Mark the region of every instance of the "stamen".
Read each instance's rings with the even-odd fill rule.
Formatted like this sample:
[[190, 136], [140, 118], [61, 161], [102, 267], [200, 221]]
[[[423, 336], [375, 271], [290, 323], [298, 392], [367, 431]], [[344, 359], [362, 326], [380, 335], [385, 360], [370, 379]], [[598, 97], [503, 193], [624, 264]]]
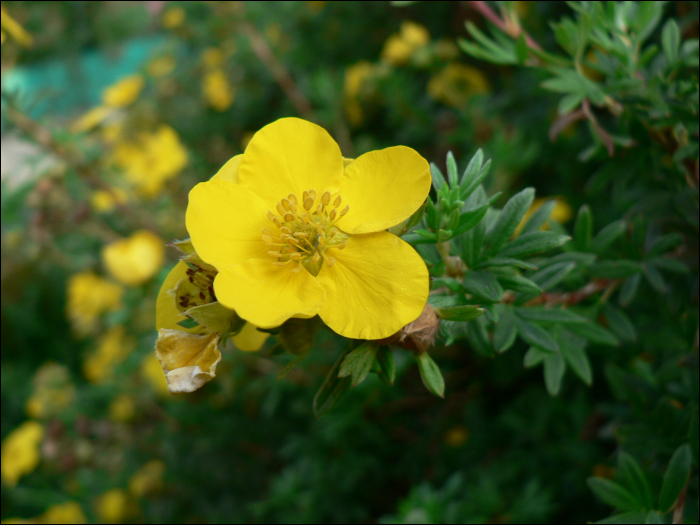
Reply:
[[301, 238], [308, 238], [308, 234], [304, 232], [294, 232], [294, 237]]
[[316, 209], [314, 213], [315, 214], [320, 215], [322, 213], [323, 209], [323, 205], [321, 204], [319, 204]]
[[331, 197], [330, 193], [327, 190], [322, 196], [321, 200], [323, 204], [323, 205], [327, 205], [330, 203]]
[[267, 216], [268, 220], [273, 221], [274, 215], [268, 209], [267, 214]]
[[272, 237], [265, 235], [263, 235], [262, 239], [266, 244], [271, 245], [273, 244], [273, 240]]
[[303, 205], [306, 210], [310, 210], [313, 205], [314, 201], [314, 200], [309, 197], [305, 199]]
[[337, 207], [341, 204], [342, 200], [341, 196], [339, 194], [334, 201], [334, 206]]
[[280, 266], [284, 266], [290, 262], [289, 260], [283, 262], [279, 261], [273, 262], [273, 265]]
[[291, 202], [289, 203], [291, 211], [296, 214], [297, 212], [297, 207], [295, 203]]
[[328, 257], [325, 262], [328, 267], [332, 267], [335, 263], [336, 262], [334, 258], [332, 257]]
[[321, 255], [317, 252], [315, 252], [311, 259], [314, 264], [318, 263], [321, 258]]
[[[330, 233], [328, 237], [329, 240], [333, 238], [336, 234], [338, 231], [338, 229], [336, 228], [332, 228]], [[335, 211], [334, 209], [333, 211]]]
[[275, 216], [273, 216], [272, 221], [278, 228], [281, 228], [281, 223], [279, 219]]
[[274, 257], [280, 257], [283, 255], [278, 251], [268, 251], [268, 255], [270, 255]]
[[310, 218], [308, 214], [306, 213], [304, 213], [301, 217], [302, 221], [304, 225], [308, 225], [310, 221]]
[[300, 272], [302, 268], [301, 265], [299, 265], [291, 270], [292, 273], [298, 273]]
[[296, 205], [298, 202], [296, 195], [292, 194], [289, 194], [288, 196], [288, 200]]
[[336, 210], [334, 207], [329, 214], [329, 218], [332, 222], [336, 217]]
[[280, 216], [283, 216], [285, 212], [285, 210], [281, 202], [279, 202], [276, 204], [276, 208]]
[[347, 205], [340, 213], [340, 217], [344, 216], [349, 210], [349, 205]]
[[267, 228], [262, 227], [262, 232], [264, 235], [271, 236], [275, 234], [270, 230]]
[[294, 253], [289, 256], [290, 258], [290, 260], [300, 260], [304, 257], [299, 253]]
[[310, 197], [315, 201], [317, 196], [316, 193], [315, 189], [310, 189], [308, 193], [309, 193], [309, 197]]
[[285, 222], [293, 222], [294, 220], [294, 215], [291, 213], [288, 212], [284, 214], [284, 218]]
[[305, 190], [304, 192], [303, 190], [303, 196], [302, 198], [304, 202], [309, 198], [310, 198], [309, 192]]
[[347, 241], [344, 241], [339, 244], [338, 244], [337, 248], [340, 250], [344, 249], [347, 245]]
[[286, 199], [282, 199], [281, 202], [282, 205], [285, 210], [290, 210], [290, 202]]
[[288, 234], [292, 234], [292, 233], [291, 229], [286, 226], [282, 226], [280, 229], [281, 232]]
[[323, 235], [323, 230], [321, 224], [318, 224], [317, 222], [316, 226], [317, 232], [319, 236]]

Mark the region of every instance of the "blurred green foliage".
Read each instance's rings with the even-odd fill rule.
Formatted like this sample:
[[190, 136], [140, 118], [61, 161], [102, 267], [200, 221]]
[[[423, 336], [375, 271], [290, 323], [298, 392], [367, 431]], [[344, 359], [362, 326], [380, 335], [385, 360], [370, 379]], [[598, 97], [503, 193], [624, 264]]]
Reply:
[[[56, 505], [77, 502], [81, 510], [62, 506], [65, 521], [132, 522], [584, 522], [698, 522], [698, 10], [693, 2], [474, 2], [356, 3], [4, 2], [3, 11], [2, 361], [3, 517], [58, 521]], [[413, 147], [432, 163], [434, 188], [424, 216], [404, 234], [431, 267], [433, 290], [430, 302], [444, 317], [430, 363], [417, 365], [411, 353], [395, 348], [395, 386], [376, 368], [322, 419], [314, 417], [314, 397], [346, 344], [330, 332], [319, 332], [309, 358], [276, 380], [292, 356], [279, 357], [271, 342], [260, 353], [226, 352], [214, 382], [187, 396], [169, 396], [153, 353], [155, 298], [176, 257], [142, 241], [151, 270], [138, 262], [128, 275], [144, 275], [131, 283], [113, 272], [103, 248], [146, 229], [166, 242], [187, 237], [183, 221], [189, 190], [243, 150], [253, 131], [283, 116], [299, 116], [319, 123], [334, 136], [347, 158], [398, 143]], [[59, 78], [36, 73], [65, 67], [65, 83], [18, 84], [5, 78]], [[134, 83], [101, 96], [102, 90], [129, 75], [140, 75]], [[40, 446], [31, 440], [27, 420], [42, 422]], [[444, 375], [444, 400], [435, 381], [434, 362]], [[472, 304], [486, 311], [475, 320], [464, 306]], [[458, 257], [471, 271], [448, 267]]]

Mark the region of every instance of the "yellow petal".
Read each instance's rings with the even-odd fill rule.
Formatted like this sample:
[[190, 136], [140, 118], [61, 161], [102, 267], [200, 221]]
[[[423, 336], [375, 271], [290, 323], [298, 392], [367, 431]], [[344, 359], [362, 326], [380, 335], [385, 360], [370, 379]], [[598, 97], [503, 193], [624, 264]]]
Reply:
[[343, 171], [342, 156], [338, 145], [324, 129], [310, 122], [295, 118], [283, 118], [264, 127], [253, 136], [245, 151], [239, 170], [239, 184], [256, 193], [265, 203], [267, 209], [274, 210], [275, 204], [292, 192], [301, 198], [303, 191], [313, 189], [320, 195], [327, 190], [334, 194], [338, 189]]
[[388, 337], [419, 317], [427, 301], [429, 289], [429, 276], [425, 263], [412, 247], [394, 235], [386, 232], [380, 232], [372, 234], [351, 236], [344, 250], [329, 250], [328, 254], [337, 260], [332, 267], [324, 266], [316, 278], [326, 290], [327, 301], [319, 313], [320, 317], [329, 327], [342, 336], [359, 339], [379, 339]]
[[241, 331], [232, 338], [234, 344], [240, 351], [251, 352], [258, 351], [263, 345], [269, 336], [271, 334], [257, 330], [255, 326], [250, 323], [246, 323]]
[[403, 146], [397, 146], [364, 154], [348, 165], [341, 181], [341, 192], [343, 203], [350, 206], [349, 212], [338, 220], [337, 225], [342, 230], [350, 234], [377, 232], [395, 225], [410, 217], [424, 202], [430, 190], [431, 180], [428, 162], [414, 150]]
[[0, 478], [13, 488], [22, 476], [31, 472], [37, 467], [41, 459], [40, 446], [44, 436], [44, 428], [39, 422], [29, 420], [25, 422], [8, 434], [2, 444], [1, 449]]
[[224, 165], [210, 180], [224, 180], [235, 183], [238, 183], [238, 171], [243, 157], [242, 153], [233, 157], [228, 161]]
[[220, 270], [224, 267], [241, 263], [251, 258], [267, 257], [267, 252], [271, 249], [262, 241], [262, 228], [271, 226], [266, 215], [268, 208], [253, 192], [237, 184], [224, 180], [216, 179], [196, 185], [190, 192], [186, 216], [186, 225], [197, 253], [205, 261]]
[[291, 317], [312, 317], [318, 313], [326, 299], [325, 291], [315, 278], [304, 269], [295, 273], [291, 271], [295, 265], [275, 266], [268, 257], [264, 259], [252, 259], [238, 265], [232, 265], [222, 269], [214, 281], [214, 287], [217, 298], [225, 306], [235, 310], [244, 319], [260, 327], [269, 328], [278, 326]]
[[193, 392], [215, 377], [215, 369], [221, 358], [221, 354], [218, 349], [218, 334], [214, 333], [207, 335], [188, 334], [179, 330], [160, 329], [156, 345], [156, 354], [165, 373], [168, 384], [168, 388], [171, 393]]
[[187, 278], [186, 270], [188, 269], [186, 264], [180, 260], [170, 272], [163, 283], [159, 292], [156, 305], [156, 330], [163, 329], [179, 330], [190, 333], [201, 333], [203, 328], [200, 326], [188, 329], [176, 324], [185, 318], [179, 315], [181, 312], [176, 303], [176, 298], [171, 291], [175, 289], [178, 283], [183, 279]]
[[47, 509], [45, 513], [41, 515], [37, 521], [40, 523], [65, 524], [86, 524], [88, 522], [79, 504], [73, 501], [69, 501], [61, 504], [53, 505]]
[[117, 241], [104, 247], [102, 253], [103, 260], [110, 273], [120, 282], [127, 285], [138, 285], [147, 281], [161, 269], [164, 256], [164, 242], [154, 234], [146, 230], [139, 230], [128, 238]]

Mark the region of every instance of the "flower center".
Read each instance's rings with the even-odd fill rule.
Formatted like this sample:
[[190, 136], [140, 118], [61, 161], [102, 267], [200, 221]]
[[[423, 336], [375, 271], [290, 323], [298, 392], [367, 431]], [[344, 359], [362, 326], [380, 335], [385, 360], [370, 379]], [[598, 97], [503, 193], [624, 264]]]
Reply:
[[331, 248], [343, 249], [346, 245], [350, 235], [340, 230], [333, 223], [349, 211], [349, 206], [341, 207], [343, 198], [338, 194], [332, 195], [327, 191], [319, 197], [314, 189], [304, 191], [300, 199], [293, 193], [276, 204], [276, 213], [268, 210], [267, 217], [275, 225], [274, 229], [262, 228], [263, 241], [273, 249], [267, 253], [276, 259], [273, 264], [283, 266], [291, 263], [295, 265], [291, 272], [299, 272], [303, 267], [313, 275], [318, 275], [324, 261], [329, 268], [335, 263], [335, 259], [325, 253]]

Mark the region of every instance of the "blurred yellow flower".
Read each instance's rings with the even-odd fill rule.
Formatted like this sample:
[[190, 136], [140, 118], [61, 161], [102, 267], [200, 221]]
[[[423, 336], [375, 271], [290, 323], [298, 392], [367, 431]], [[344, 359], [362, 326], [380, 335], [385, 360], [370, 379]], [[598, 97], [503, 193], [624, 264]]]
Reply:
[[159, 361], [155, 353], [153, 352], [147, 355], [141, 363], [140, 372], [143, 379], [147, 381], [158, 395], [163, 396], [169, 394], [169, 392], [166, 379]]
[[126, 394], [118, 394], [112, 401], [109, 406], [109, 417], [112, 421], [125, 423], [133, 419], [136, 412], [135, 402], [133, 396]]
[[129, 237], [112, 243], [104, 247], [102, 251], [102, 258], [105, 265], [110, 274], [121, 283], [130, 286], [143, 284], [156, 274], [162, 266], [164, 255], [164, 242], [154, 234], [146, 230], [138, 230]]
[[[555, 203], [549, 218], [549, 220], [553, 221], [559, 224], [566, 224], [573, 216], [573, 210], [565, 198], [561, 196], [555, 196], [554, 199]], [[516, 229], [514, 235], [518, 235], [532, 215], [534, 213], [546, 202], [552, 199], [552, 197], [539, 197], [541, 198], [536, 198]], [[540, 230], [549, 230], [549, 221], [546, 221], [540, 228]]]
[[70, 129], [73, 133], [80, 133], [89, 131], [96, 127], [106, 120], [114, 112], [114, 108], [104, 105], [93, 108], [73, 122]]
[[121, 306], [121, 299], [124, 291], [123, 287], [100, 277], [89, 271], [75, 274], [69, 278], [67, 286], [67, 315], [77, 333], [82, 336], [91, 332], [96, 328], [99, 316], [105, 313], [118, 310]]
[[122, 523], [126, 518], [132, 514], [132, 504], [126, 491], [122, 489], [112, 489], [103, 494], [96, 499], [94, 505], [95, 511], [99, 518], [99, 521], [103, 523]]
[[125, 171], [127, 180], [143, 194], [151, 197], [157, 195], [167, 181], [175, 177], [186, 165], [188, 161], [186, 151], [174, 129], [166, 125], [161, 125], [154, 133], [141, 133], [136, 141], [120, 142], [116, 147], [111, 158], [112, 162]]
[[105, 190], [96, 190], [91, 194], [90, 199], [91, 208], [97, 213], [107, 213], [113, 211], [117, 205], [125, 204], [127, 201], [127, 197], [126, 193], [123, 189], [116, 187], [111, 187], [111, 191]]
[[453, 60], [459, 57], [459, 49], [453, 40], [447, 38], [443, 38], [435, 43], [434, 48], [434, 54], [437, 59], [448, 61]]
[[130, 478], [128, 486], [129, 490], [135, 497], [139, 498], [149, 494], [153, 494], [159, 492], [163, 486], [163, 476], [166, 470], [166, 465], [160, 460], [154, 459], [145, 464]]
[[307, 8], [309, 12], [315, 15], [319, 13], [323, 10], [327, 2], [322, 0], [307, 0], [305, 3]]
[[405, 65], [418, 50], [429, 43], [430, 39], [430, 35], [427, 29], [421, 25], [411, 21], [404, 21], [401, 25], [399, 33], [391, 35], [385, 43], [381, 53], [381, 60], [386, 63], [396, 66]]
[[88, 522], [79, 504], [75, 502], [69, 501], [64, 503], [51, 506], [45, 513], [38, 518], [39, 523], [54, 524], [84, 524]]
[[24, 47], [30, 47], [33, 42], [32, 36], [15, 20], [7, 12], [4, 8], [0, 8], [0, 25], [3, 31], [3, 35], [9, 34], [15, 41]]
[[125, 328], [121, 325], [110, 328], [98, 341], [97, 349], [86, 358], [83, 364], [83, 372], [85, 376], [90, 382], [99, 383], [104, 381], [112, 376], [116, 365], [123, 361], [133, 348], [133, 342], [126, 334]]
[[467, 428], [461, 425], [456, 425], [447, 431], [444, 436], [444, 440], [446, 444], [451, 447], [456, 448], [463, 446], [467, 441], [469, 437], [469, 432]]
[[359, 98], [364, 82], [373, 75], [375, 66], [367, 61], [361, 61], [345, 69], [344, 90], [344, 102], [346, 114], [349, 122], [352, 126], [360, 126], [364, 120], [364, 111]]
[[479, 94], [484, 94], [490, 92], [490, 85], [484, 74], [479, 70], [471, 66], [455, 62], [449, 64], [439, 73], [433, 76], [429, 81], [427, 89], [429, 96], [435, 100], [456, 108], [463, 107], [471, 96]]
[[221, 67], [223, 64], [225, 59], [223, 51], [221, 49], [214, 47], [207, 47], [202, 53], [201, 60], [204, 67], [208, 69], [215, 69]]
[[282, 37], [282, 30], [280, 24], [275, 22], [268, 25], [264, 28], [264, 33], [270, 43], [274, 46], [278, 45]]
[[37, 421], [27, 421], [9, 433], [2, 443], [0, 453], [0, 478], [10, 486], [14, 487], [22, 476], [31, 472], [37, 467], [41, 459], [40, 446], [44, 436], [44, 427]]
[[180, 26], [184, 22], [186, 15], [185, 10], [180, 7], [170, 7], [163, 13], [162, 20], [163, 27], [167, 29], [173, 29]]
[[71, 404], [75, 397], [76, 391], [70, 379], [70, 373], [66, 367], [57, 363], [48, 362], [40, 367], [33, 379], [33, 392], [25, 405], [25, 411], [32, 418], [42, 418], [55, 416], [60, 413]]
[[134, 75], [123, 79], [104, 90], [102, 98], [105, 105], [115, 108], [121, 108], [131, 105], [139, 96], [145, 84], [144, 78], [140, 75]]
[[175, 58], [171, 55], [167, 54], [154, 59], [147, 65], [147, 73], [154, 78], [160, 78], [166, 76], [172, 72], [176, 65]]
[[230, 108], [235, 99], [235, 87], [231, 85], [226, 75], [222, 69], [215, 69], [205, 74], [202, 83], [202, 88], [205, 99], [209, 105], [218, 111], [224, 111]]

